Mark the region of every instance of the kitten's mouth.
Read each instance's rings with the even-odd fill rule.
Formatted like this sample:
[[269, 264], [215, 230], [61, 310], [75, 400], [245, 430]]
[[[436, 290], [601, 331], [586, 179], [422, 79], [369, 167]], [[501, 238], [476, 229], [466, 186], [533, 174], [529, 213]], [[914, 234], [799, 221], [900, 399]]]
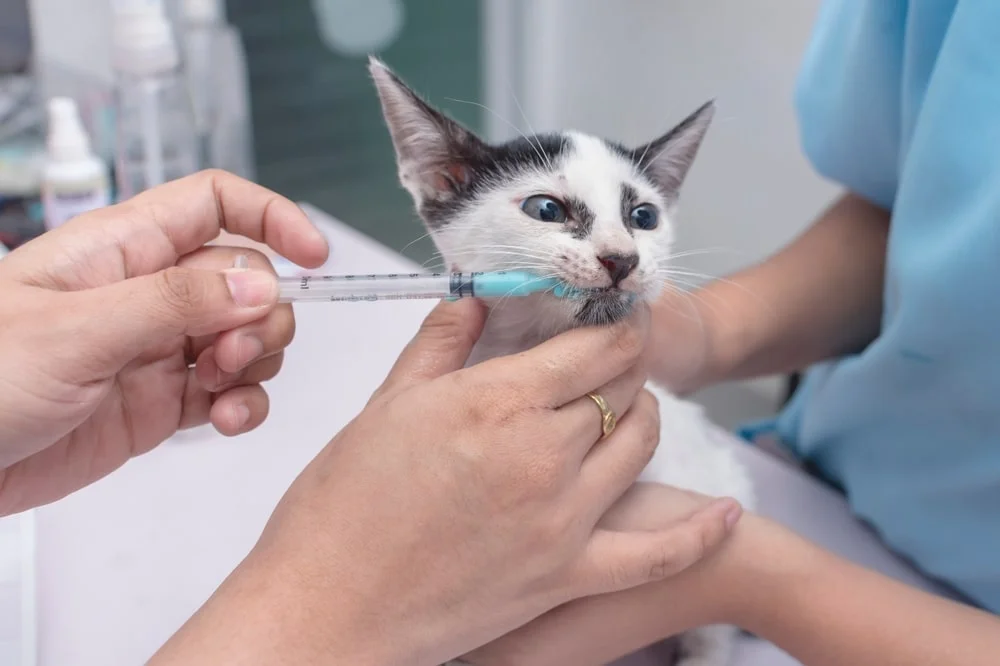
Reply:
[[612, 324], [625, 318], [629, 315], [638, 299], [638, 295], [632, 292], [627, 292], [615, 287], [584, 289], [582, 302], [575, 316], [578, 323], [586, 326], [595, 325], [599, 326]]

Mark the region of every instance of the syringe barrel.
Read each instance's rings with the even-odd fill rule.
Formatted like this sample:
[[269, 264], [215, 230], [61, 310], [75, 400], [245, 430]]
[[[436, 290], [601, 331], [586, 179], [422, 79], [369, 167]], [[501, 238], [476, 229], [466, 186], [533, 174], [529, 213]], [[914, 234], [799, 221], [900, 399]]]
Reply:
[[452, 283], [454, 279], [450, 274], [391, 274], [383, 275], [307, 276], [299, 278], [279, 278], [279, 302], [322, 301], [360, 301], [426, 299], [442, 299], [453, 295]]

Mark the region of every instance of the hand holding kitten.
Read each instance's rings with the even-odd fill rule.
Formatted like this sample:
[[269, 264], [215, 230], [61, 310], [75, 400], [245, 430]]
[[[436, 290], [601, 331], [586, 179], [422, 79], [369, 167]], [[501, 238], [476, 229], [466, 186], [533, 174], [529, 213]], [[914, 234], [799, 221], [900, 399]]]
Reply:
[[[659, 427], [657, 401], [641, 387], [646, 378], [639, 362], [649, 334], [647, 309], [612, 327], [571, 330], [527, 352], [463, 368], [484, 324], [485, 313], [478, 303], [466, 301], [438, 306], [362, 413], [335, 438], [289, 489], [252, 554], [153, 663], [214, 663], [252, 658], [255, 663], [380, 663], [439, 664], [491, 640], [572, 599], [618, 591], [672, 576], [696, 563], [724, 540], [741, 513], [734, 500], [718, 500], [652, 529], [611, 530], [600, 524], [602, 516], [629, 489], [657, 446]], [[586, 393], [600, 392], [621, 418], [617, 429], [602, 440], [600, 412]], [[268, 636], [251, 628], [270, 626]]]
[[[721, 619], [732, 589], [720, 584], [722, 569], [732, 569], [733, 547], [729, 538], [724, 547], [706, 556], [699, 564], [663, 581], [618, 592], [576, 600], [550, 611], [524, 626], [464, 656], [463, 662], [477, 666], [549, 666], [555, 664], [572, 664], [576, 666], [598, 666], [621, 658], [640, 647]], [[601, 520], [600, 527], [614, 531], [659, 530], [686, 520], [712, 502], [711, 498], [674, 487], [653, 483], [636, 483]], [[674, 663], [671, 658], [663, 663]]]

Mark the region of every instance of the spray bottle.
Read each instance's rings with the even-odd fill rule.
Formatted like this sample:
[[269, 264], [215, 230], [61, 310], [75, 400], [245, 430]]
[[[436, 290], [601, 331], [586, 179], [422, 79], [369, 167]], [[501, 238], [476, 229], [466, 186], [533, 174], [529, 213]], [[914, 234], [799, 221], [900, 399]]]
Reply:
[[42, 197], [45, 225], [50, 231], [78, 215], [110, 204], [110, 190], [108, 172], [105, 164], [92, 153], [90, 140], [81, 121], [76, 103], [71, 98], [54, 98], [48, 103], [49, 125], [47, 143], [47, 158], [43, 170]]
[[160, 0], [114, 0], [113, 64], [116, 75], [116, 143], [116, 172], [120, 199], [127, 199], [143, 191], [197, 171], [199, 165], [193, 108], [181, 67], [180, 54], [173, 31]]
[[180, 7], [179, 26], [185, 72], [194, 108], [196, 126], [199, 137], [202, 165], [226, 170], [250, 180], [254, 179], [254, 171], [249, 94], [245, 53], [239, 31], [226, 21], [223, 0], [182, 0]]

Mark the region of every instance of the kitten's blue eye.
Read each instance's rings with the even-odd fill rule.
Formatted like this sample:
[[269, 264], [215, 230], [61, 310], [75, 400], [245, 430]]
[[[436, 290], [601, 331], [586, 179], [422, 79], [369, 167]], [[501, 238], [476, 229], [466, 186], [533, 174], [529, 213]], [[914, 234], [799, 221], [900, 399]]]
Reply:
[[527, 198], [521, 205], [521, 210], [531, 217], [543, 222], [563, 223], [567, 220], [568, 216], [564, 205], [558, 201], [550, 197], [542, 195], [538, 195]]
[[630, 218], [630, 225], [634, 228], [642, 230], [650, 230], [655, 229], [658, 225], [658, 210], [653, 206], [648, 204], [644, 204], [638, 206], [631, 211]]

